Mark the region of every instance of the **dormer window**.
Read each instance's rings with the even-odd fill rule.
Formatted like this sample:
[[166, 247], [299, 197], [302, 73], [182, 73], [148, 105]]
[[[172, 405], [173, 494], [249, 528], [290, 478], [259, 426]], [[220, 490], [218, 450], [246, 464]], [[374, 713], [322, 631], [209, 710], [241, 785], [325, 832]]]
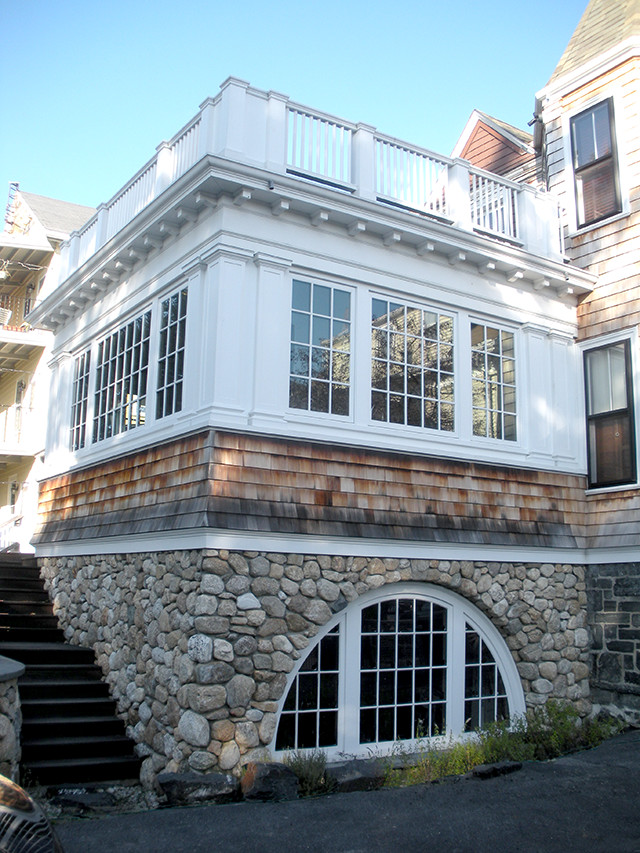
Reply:
[[622, 208], [621, 202], [616, 151], [613, 106], [612, 99], [608, 99], [587, 110], [582, 112], [571, 119], [571, 139], [576, 195], [577, 223], [578, 227], [585, 226], [621, 212]]

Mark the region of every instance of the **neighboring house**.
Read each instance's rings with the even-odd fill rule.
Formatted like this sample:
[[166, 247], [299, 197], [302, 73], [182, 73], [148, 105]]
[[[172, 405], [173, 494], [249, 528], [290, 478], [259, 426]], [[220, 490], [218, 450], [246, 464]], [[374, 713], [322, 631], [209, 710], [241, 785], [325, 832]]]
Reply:
[[591, 0], [552, 77], [536, 99], [540, 141], [547, 167], [546, 179], [550, 190], [559, 198], [564, 210], [565, 250], [572, 263], [597, 276], [593, 291], [578, 301], [578, 336], [585, 377], [588, 479], [585, 513], [586, 540], [589, 556], [588, 586], [594, 653], [593, 700], [621, 707], [640, 718], [640, 468], [638, 464], [638, 425], [640, 421], [640, 352], [638, 334], [640, 320], [640, 101], [640, 2], [636, 0]]
[[[591, 711], [587, 587], [594, 546], [588, 456], [578, 311], [598, 294], [598, 271], [567, 260], [557, 196], [306, 107], [233, 78], [63, 247], [60, 273], [34, 318], [55, 333], [52, 368], [56, 416], [50, 420], [36, 547], [61, 622], [72, 642], [93, 646], [152, 774], [162, 769], [235, 770], [262, 751], [323, 747], [331, 757], [389, 749], [395, 741], [462, 733], [556, 698], [571, 701], [583, 716]], [[499, 127], [524, 155], [505, 171], [530, 181], [538, 168], [527, 138], [483, 116], [487, 128]]]
[[44, 451], [48, 402], [48, 378], [45, 352], [53, 339], [49, 332], [33, 328], [28, 315], [40, 299], [40, 290], [50, 264], [54, 266], [58, 245], [95, 213], [92, 209], [21, 192], [17, 184], [11, 184], [3, 229], [0, 237], [0, 547], [31, 551], [30, 539], [34, 532], [38, 492], [37, 475], [40, 458]]

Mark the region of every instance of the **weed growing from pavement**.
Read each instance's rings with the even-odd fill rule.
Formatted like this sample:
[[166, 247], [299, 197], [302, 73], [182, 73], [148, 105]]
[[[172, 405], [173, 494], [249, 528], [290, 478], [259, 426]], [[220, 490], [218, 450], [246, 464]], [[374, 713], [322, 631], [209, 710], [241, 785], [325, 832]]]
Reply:
[[283, 761], [298, 777], [300, 796], [304, 797], [320, 795], [330, 793], [334, 786], [326, 775], [326, 754], [318, 749], [313, 750], [297, 750], [287, 753]]

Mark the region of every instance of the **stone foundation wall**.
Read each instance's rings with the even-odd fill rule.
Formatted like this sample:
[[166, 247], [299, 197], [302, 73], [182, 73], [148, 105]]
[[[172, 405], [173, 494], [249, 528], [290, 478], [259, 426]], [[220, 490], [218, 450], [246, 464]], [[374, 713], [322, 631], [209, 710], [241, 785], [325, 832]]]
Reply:
[[17, 679], [24, 671], [24, 666], [12, 660], [0, 656], [0, 773], [14, 781], [19, 782], [19, 767], [21, 756], [21, 747], [20, 740], [22, 721]]
[[151, 782], [160, 771], [239, 771], [246, 762], [262, 757], [275, 732], [277, 707], [291, 671], [316, 633], [332, 616], [367, 591], [400, 582], [425, 582], [453, 589], [485, 612], [502, 634], [517, 663], [528, 706], [544, 704], [549, 697], [568, 699], [585, 715], [589, 712], [589, 634], [587, 629], [585, 575], [582, 566], [414, 560], [225, 551], [220, 550], [40, 559], [56, 614], [69, 642], [92, 648], [144, 757], [143, 777]]
[[587, 575], [587, 587], [590, 623], [593, 639], [593, 675], [592, 682], [594, 702], [615, 714], [623, 716], [629, 723], [640, 725], [640, 563], [602, 564], [589, 567]]

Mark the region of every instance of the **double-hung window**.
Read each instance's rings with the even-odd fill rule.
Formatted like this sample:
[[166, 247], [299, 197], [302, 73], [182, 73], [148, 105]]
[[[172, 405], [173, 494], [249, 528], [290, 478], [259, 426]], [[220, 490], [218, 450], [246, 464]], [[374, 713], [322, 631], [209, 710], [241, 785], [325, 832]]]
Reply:
[[635, 435], [633, 413], [633, 398], [629, 341], [621, 341], [611, 345], [589, 350], [585, 354], [585, 372], [589, 475], [589, 485], [593, 487], [618, 485], [636, 481], [635, 447]]
[[585, 226], [621, 212], [622, 210], [616, 149], [615, 129], [612, 99], [608, 99], [582, 112], [571, 119], [571, 143], [576, 195], [577, 223], [578, 227]]

